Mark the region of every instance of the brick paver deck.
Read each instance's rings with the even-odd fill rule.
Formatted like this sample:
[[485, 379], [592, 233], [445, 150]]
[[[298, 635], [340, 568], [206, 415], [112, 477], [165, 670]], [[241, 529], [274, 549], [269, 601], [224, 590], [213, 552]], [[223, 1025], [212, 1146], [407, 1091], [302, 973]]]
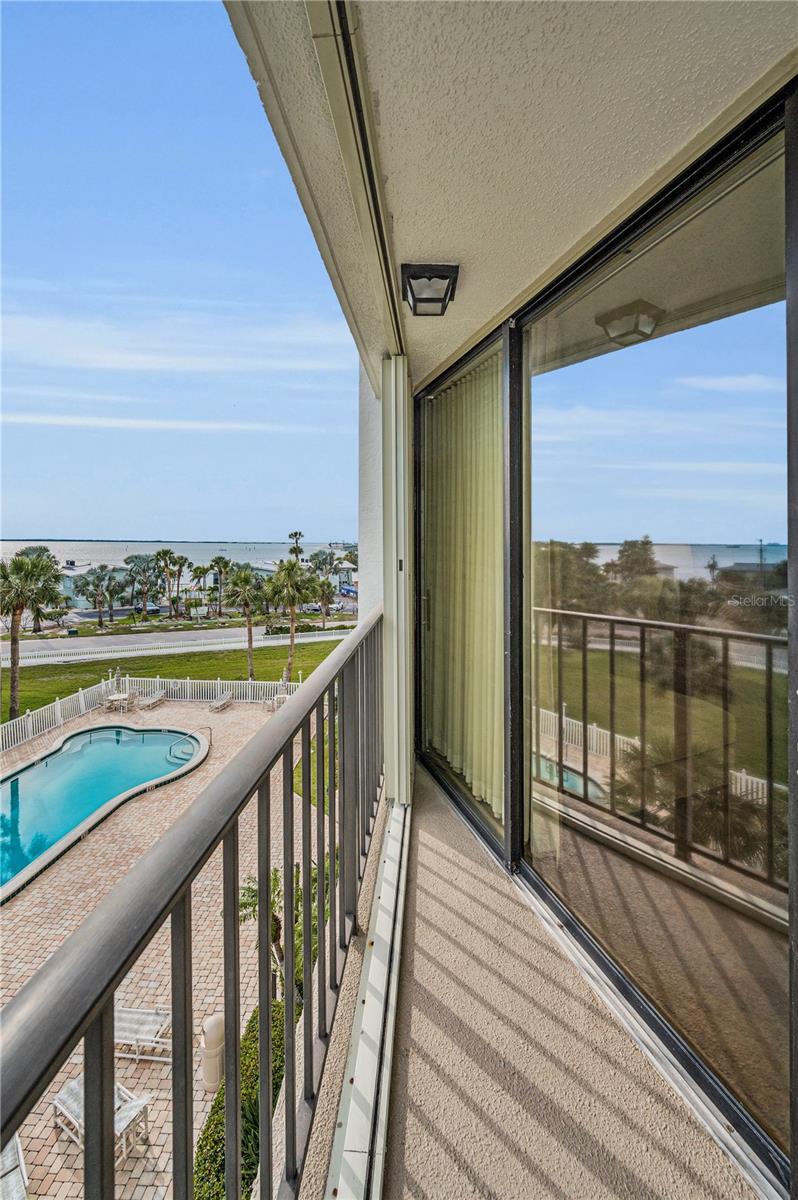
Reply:
[[[269, 717], [259, 705], [237, 705], [213, 715], [201, 704], [167, 703], [154, 712], [125, 714], [119, 722], [144, 727], [173, 727], [190, 730], [204, 724], [213, 726], [213, 746], [205, 763], [181, 779], [128, 801], [0, 909], [2, 945], [2, 1003], [6, 1002], [70, 934], [118, 880], [158, 838]], [[116, 1078], [135, 1093], [150, 1096], [150, 1142], [117, 1168], [117, 1196], [123, 1200], [158, 1200], [171, 1194], [171, 1069], [168, 1065], [117, 1060]], [[82, 1196], [82, 1153], [52, 1125], [52, 1097], [66, 1081], [82, 1070], [82, 1049], [78, 1048], [19, 1131], [33, 1196], [57, 1198]], [[205, 1017], [223, 1009], [222, 946], [222, 849], [213, 855], [192, 887], [195, 1046]], [[169, 934], [167, 922], [120, 987], [116, 997], [128, 1007], [170, 1008]], [[257, 999], [257, 972], [254, 923], [241, 928], [241, 974], [242, 1024]], [[240, 878], [256, 869], [255, 810], [250, 804], [240, 822]], [[203, 1089], [198, 1054], [195, 1061], [195, 1137], [199, 1133], [213, 1097]], [[40, 752], [57, 739], [52, 734], [29, 744], [4, 762], [4, 770]], [[275, 866], [282, 862], [282, 812], [280, 803], [273, 805], [272, 853]], [[92, 714], [68, 725], [67, 732], [114, 722], [107, 714]], [[273, 774], [272, 796], [281, 796], [279, 766]], [[301, 814], [295, 817], [295, 846], [301, 845]]]

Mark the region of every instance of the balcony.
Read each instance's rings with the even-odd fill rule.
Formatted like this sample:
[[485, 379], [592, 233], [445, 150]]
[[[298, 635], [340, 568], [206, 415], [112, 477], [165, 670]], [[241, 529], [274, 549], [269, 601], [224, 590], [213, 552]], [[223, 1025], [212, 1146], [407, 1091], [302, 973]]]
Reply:
[[[657, 1052], [652, 1039], [534, 890], [506, 872], [425, 769], [418, 767], [412, 807], [400, 816], [382, 798], [382, 622], [376, 614], [345, 641], [194, 802], [7, 1005], [4, 1014], [3, 1140], [19, 1131], [34, 1195], [81, 1194], [86, 1196], [187, 1197], [209, 1182], [193, 1172], [208, 1110], [198, 1038], [216, 976], [221, 981], [226, 1089], [237, 1101], [222, 1108], [225, 1196], [247, 1196], [259, 1164], [254, 1196], [373, 1196], [375, 1171], [386, 1197], [678, 1197], [742, 1198], [755, 1194], [730, 1160], [741, 1148], [707, 1106], [701, 1124], [673, 1091], [690, 1092], [676, 1062]], [[141, 1062], [121, 1057], [113, 1004], [128, 1001], [143, 973], [170, 977], [171, 1007], [166, 1049]], [[136, 1137], [122, 1159], [111, 1116], [115, 1082], [150, 1102], [150, 1138]], [[84, 1078], [82, 1154], [58, 1128], [47, 1133], [55, 1094], [82, 1070]], [[369, 1127], [371, 1192], [335, 1150], [348, 1134], [353, 1116]], [[380, 1048], [373, 1074], [351, 1067], [366, 1028], [360, 1006], [378, 1014]], [[257, 1005], [260, 1050], [256, 1065], [258, 1151], [252, 1152], [252, 1052], [240, 1038]], [[271, 948], [274, 916], [297, 935], [283, 939], [285, 988], [275, 977]], [[250, 864], [259, 883], [254, 925], [239, 925]], [[404, 829], [403, 870], [390, 874], [392, 828]], [[217, 897], [221, 935], [208, 952], [208, 895]], [[605, 845], [580, 826], [601, 871]], [[282, 1005], [270, 1039], [267, 1015], [279, 991]], [[283, 883], [276, 900], [266, 881], [275, 865]], [[762, 1173], [757, 1194], [779, 1196], [779, 1189]], [[592, 807], [573, 794], [575, 821]], [[552, 731], [566, 749], [567, 716]], [[402, 939], [394, 935], [405, 893]], [[695, 904], [718, 904], [697, 888]], [[631, 857], [630, 871], [651, 870]]]

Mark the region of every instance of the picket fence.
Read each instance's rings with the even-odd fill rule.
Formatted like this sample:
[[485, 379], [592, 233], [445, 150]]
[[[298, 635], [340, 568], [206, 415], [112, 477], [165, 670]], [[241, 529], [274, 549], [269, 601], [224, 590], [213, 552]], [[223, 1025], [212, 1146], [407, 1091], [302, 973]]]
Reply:
[[[751, 775], [744, 770], [729, 770], [729, 790], [734, 797], [765, 803], [768, 797], [768, 784], [766, 779]], [[593, 724], [587, 725], [588, 743], [588, 754], [606, 760], [610, 759], [610, 731]], [[584, 727], [580, 721], [565, 716], [563, 720], [563, 746], [582, 750]], [[558, 720], [556, 711], [540, 709], [540, 728], [541, 738], [548, 738], [556, 742], [558, 738]], [[624, 752], [640, 749], [640, 740], [615, 734], [616, 759]], [[774, 784], [774, 790], [778, 792], [787, 791], [783, 785]]]
[[[235, 702], [263, 704], [274, 700], [277, 695], [293, 694], [301, 683], [284, 684], [280, 681], [202, 680], [153, 677], [138, 677], [127, 675], [120, 678], [119, 688], [129, 692], [134, 689], [143, 698], [163, 690], [167, 699], [182, 701], [210, 702], [229, 690]], [[87, 689], [81, 689], [77, 692], [0, 725], [0, 750], [7, 751], [41, 735], [62, 727], [65, 723], [102, 706], [109, 692], [117, 691], [117, 681], [110, 677]]]

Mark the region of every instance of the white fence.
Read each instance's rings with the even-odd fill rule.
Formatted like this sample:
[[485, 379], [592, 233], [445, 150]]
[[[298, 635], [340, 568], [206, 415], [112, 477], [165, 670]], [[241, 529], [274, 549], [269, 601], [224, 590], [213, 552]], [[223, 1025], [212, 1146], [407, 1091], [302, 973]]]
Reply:
[[[133, 690], [144, 697], [163, 690], [167, 699], [187, 701], [210, 702], [226, 692], [230, 692], [234, 701], [249, 703], [267, 703], [279, 695], [293, 694], [301, 683], [284, 684], [280, 681], [244, 681], [179, 679], [155, 677], [136, 677], [127, 675], [120, 680], [120, 687], [129, 692]], [[0, 749], [5, 752], [29, 740], [62, 727], [65, 723], [101, 706], [109, 692], [115, 691], [117, 686], [115, 679], [104, 679], [98, 684], [25, 714], [0, 726]]]
[[[107, 644], [100, 647], [83, 649], [78, 645], [65, 645], [61, 640], [51, 639], [46, 643], [52, 646], [52, 651], [38, 648], [28, 653], [25, 648], [31, 643], [21, 642], [21, 666], [101, 659], [116, 659], [156, 656], [179, 653], [246, 649], [246, 635], [242, 630], [239, 636], [232, 636], [226, 639], [181, 641], [176, 640], [138, 645], [114, 645], [118, 635], [107, 635]], [[296, 634], [296, 644], [333, 640], [343, 640], [351, 629], [333, 631], [322, 630]], [[288, 645], [290, 636], [280, 634], [254, 638], [254, 647]], [[7, 667], [10, 663], [8, 643], [4, 643], [0, 656], [0, 665]]]
[[[729, 790], [733, 796], [765, 803], [768, 795], [767, 780], [749, 774], [744, 770], [729, 770]], [[609, 760], [610, 756], [610, 731], [593, 724], [587, 726], [589, 754]], [[581, 749], [583, 744], [583, 726], [581, 721], [565, 716], [563, 722], [563, 746]], [[546, 737], [558, 742], [558, 727], [557, 712], [540, 708], [540, 728], [541, 738]], [[616, 757], [626, 751], [640, 749], [639, 738], [630, 738], [615, 734]], [[774, 784], [774, 791], [786, 792], [784, 785]]]

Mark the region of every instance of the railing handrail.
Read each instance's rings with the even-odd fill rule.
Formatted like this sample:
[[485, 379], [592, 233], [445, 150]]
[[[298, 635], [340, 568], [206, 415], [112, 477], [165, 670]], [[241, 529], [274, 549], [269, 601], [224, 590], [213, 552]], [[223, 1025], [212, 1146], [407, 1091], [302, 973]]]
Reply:
[[787, 646], [789, 641], [786, 636], [762, 634], [750, 631], [736, 630], [663, 621], [616, 614], [603, 614], [533, 606], [534, 612], [566, 617], [612, 623], [616, 625], [652, 628], [698, 634], [711, 637], [722, 637], [734, 640], [749, 641], [760, 643]]
[[82, 923], [2, 1009], [3, 1040], [2, 1143], [4, 1147], [100, 1011], [222, 841], [246, 805], [340, 673], [381, 618], [382, 610], [377, 608], [346, 637], [301, 686], [207, 786], [178, 819], [114, 886]]

